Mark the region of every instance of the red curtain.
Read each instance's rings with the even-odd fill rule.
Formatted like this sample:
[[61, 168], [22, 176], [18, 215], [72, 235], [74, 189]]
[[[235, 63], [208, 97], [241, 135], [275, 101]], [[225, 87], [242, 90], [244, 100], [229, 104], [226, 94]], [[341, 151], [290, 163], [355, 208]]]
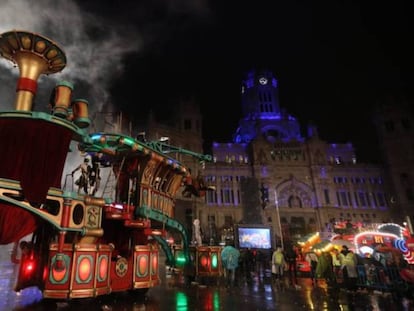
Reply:
[[[61, 179], [67, 154], [72, 136], [71, 130], [44, 120], [27, 118], [0, 118], [0, 178], [4, 178], [19, 181], [23, 191], [24, 198], [32, 203], [44, 203], [50, 187], [61, 187]], [[39, 218], [33, 214], [21, 208], [0, 200], [0, 244], [6, 244], [16, 241], [33, 232], [40, 222]]]
[[11, 118], [2, 118], [0, 121], [0, 140], [1, 144], [0, 165], [0, 177], [19, 181], [23, 189], [24, 196], [29, 202], [40, 203], [45, 203], [47, 192], [50, 187], [61, 188], [61, 179], [67, 154], [72, 136], [71, 130], [44, 120], [20, 118], [19, 119]]
[[8, 204], [4, 204], [0, 202], [0, 244], [7, 244], [18, 241], [22, 238], [31, 233], [35, 230], [38, 225], [38, 218], [33, 214], [19, 207], [13, 206]]

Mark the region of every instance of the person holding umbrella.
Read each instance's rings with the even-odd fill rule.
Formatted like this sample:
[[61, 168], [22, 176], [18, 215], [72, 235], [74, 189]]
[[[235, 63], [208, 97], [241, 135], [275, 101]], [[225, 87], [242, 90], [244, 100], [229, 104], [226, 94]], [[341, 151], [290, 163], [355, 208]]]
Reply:
[[230, 288], [234, 287], [235, 283], [235, 272], [238, 267], [240, 254], [239, 250], [235, 248], [232, 244], [230, 240], [226, 240], [226, 245], [221, 252], [221, 260], [224, 271], [225, 283], [227, 288]]

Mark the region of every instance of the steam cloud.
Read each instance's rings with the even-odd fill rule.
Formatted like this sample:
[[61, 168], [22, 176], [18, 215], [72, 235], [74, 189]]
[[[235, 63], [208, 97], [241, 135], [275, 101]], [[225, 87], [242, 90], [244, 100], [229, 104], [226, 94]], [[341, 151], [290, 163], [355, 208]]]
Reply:
[[[108, 89], [113, 78], [121, 74], [123, 70], [121, 59], [127, 52], [139, 51], [141, 45], [138, 33], [123, 31], [118, 27], [109, 24], [99, 17], [82, 12], [80, 8], [75, 2], [68, 1], [38, 0], [35, 4], [28, 0], [5, 0], [0, 5], [1, 33], [14, 29], [35, 32], [52, 39], [63, 49], [67, 58], [67, 65], [62, 72], [48, 76], [41, 75], [39, 82], [39, 91], [35, 99], [36, 107], [39, 102], [41, 106], [34, 109], [46, 108], [50, 93], [57, 81], [66, 80], [75, 84], [74, 97], [85, 98], [90, 101], [90, 109], [100, 111], [105, 106], [111, 105]], [[0, 91], [2, 98], [0, 105], [2, 109], [13, 108], [15, 93], [16, 79], [10, 79], [9, 74], [1, 74], [0, 79]], [[14, 76], [18, 77], [18, 70], [7, 61], [1, 58], [0, 66], [7, 70], [11, 70]], [[89, 35], [93, 29], [99, 29], [102, 35], [93, 37]], [[77, 92], [78, 85], [83, 93]], [[130, 39], [125, 36], [136, 36]], [[123, 37], [118, 36], [121, 32]]]
[[[62, 72], [48, 76], [41, 75], [39, 79], [39, 86], [35, 101], [34, 110], [42, 110], [46, 109], [50, 94], [57, 81], [66, 80], [74, 84], [73, 98], [85, 98], [90, 102], [89, 109], [91, 118], [96, 111], [112, 111], [113, 106], [109, 91], [112, 81], [121, 76], [124, 70], [122, 60], [127, 53], [140, 52], [144, 47], [144, 43], [153, 40], [163, 40], [163, 35], [155, 32], [162, 32], [172, 25], [163, 20], [172, 15], [185, 14], [194, 15], [198, 18], [207, 14], [206, 5], [203, 0], [158, 1], [144, 6], [135, 2], [121, 1], [122, 8], [118, 9], [125, 16], [119, 17], [114, 14], [94, 14], [82, 9], [81, 4], [91, 4], [95, 1], [78, 2], [71, 0], [67, 1], [39, 0], [35, 2], [28, 0], [3, 0], [0, 4], [0, 33], [16, 29], [38, 33], [51, 39], [59, 45], [65, 53], [67, 58], [67, 65]], [[12, 109], [14, 104], [16, 81], [19, 72], [7, 60], [0, 58], [0, 68], [3, 72], [0, 76], [0, 93], [2, 97], [0, 104], [0, 109]], [[166, 16], [155, 18], [149, 12], [153, 11], [148, 5], [159, 7], [166, 12]], [[96, 6], [105, 6], [105, 1], [96, 1]], [[4, 70], [11, 72], [16, 79], [10, 79], [10, 74], [4, 74]]]

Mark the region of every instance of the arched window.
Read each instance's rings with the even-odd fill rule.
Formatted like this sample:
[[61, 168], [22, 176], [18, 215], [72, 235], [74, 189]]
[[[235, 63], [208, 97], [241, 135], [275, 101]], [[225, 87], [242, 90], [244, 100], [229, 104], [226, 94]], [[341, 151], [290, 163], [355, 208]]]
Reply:
[[297, 196], [291, 195], [293, 196], [290, 196], [288, 200], [288, 204], [290, 208], [298, 208], [296, 207], [302, 208], [302, 204], [301, 199]]

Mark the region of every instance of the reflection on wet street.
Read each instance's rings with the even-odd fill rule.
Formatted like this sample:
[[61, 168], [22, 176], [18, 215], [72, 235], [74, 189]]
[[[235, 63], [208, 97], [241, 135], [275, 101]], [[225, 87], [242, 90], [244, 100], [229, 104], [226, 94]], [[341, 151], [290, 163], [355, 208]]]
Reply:
[[349, 293], [338, 288], [328, 288], [324, 282], [320, 280], [316, 287], [312, 285], [310, 279], [304, 278], [299, 278], [300, 288], [275, 288], [272, 284], [269, 270], [260, 276], [254, 275], [251, 282], [247, 283], [243, 280], [239, 280], [238, 286], [230, 290], [221, 285], [217, 280], [198, 280], [201, 282], [185, 286], [183, 278], [180, 274], [163, 271], [162, 285], [149, 290], [146, 296], [139, 296], [132, 292], [116, 294], [90, 299], [73, 300], [69, 302], [57, 302], [41, 301], [41, 293], [35, 288], [30, 288], [18, 293], [13, 292], [13, 277], [15, 268], [12, 264], [1, 262], [0, 287], [0, 310], [8, 311], [13, 310], [25, 311], [62, 310], [91, 311], [95, 310], [116, 311], [133, 311], [144, 310], [148, 311], [171, 310], [183, 311], [204, 310], [216, 311], [221, 310], [279, 310], [283, 311], [310, 310], [322, 311], [326, 310], [359, 311], [374, 310], [396, 311], [403, 310], [414, 310], [413, 304], [401, 299], [395, 299], [389, 294], [359, 291], [355, 293]]

